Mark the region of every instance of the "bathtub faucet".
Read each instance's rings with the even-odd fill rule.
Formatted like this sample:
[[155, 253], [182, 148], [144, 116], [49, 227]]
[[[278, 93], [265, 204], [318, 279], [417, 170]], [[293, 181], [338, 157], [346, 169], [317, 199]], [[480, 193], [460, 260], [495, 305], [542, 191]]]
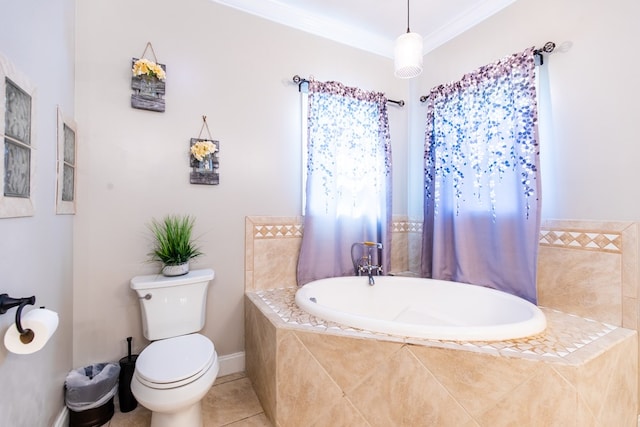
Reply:
[[381, 266], [367, 265], [365, 268], [367, 272], [369, 285], [373, 286], [375, 283], [373, 275], [375, 271], [376, 275], [380, 275], [382, 272], [382, 268]]
[[[374, 275], [382, 275], [383, 271], [381, 264], [382, 243], [368, 242], [357, 242], [352, 245], [351, 250], [352, 261], [354, 266], [355, 274], [359, 276], [367, 275], [369, 285], [375, 285]], [[376, 260], [379, 265], [373, 264], [373, 250], [377, 249]], [[361, 255], [356, 257], [355, 250], [357, 247], [361, 248]]]

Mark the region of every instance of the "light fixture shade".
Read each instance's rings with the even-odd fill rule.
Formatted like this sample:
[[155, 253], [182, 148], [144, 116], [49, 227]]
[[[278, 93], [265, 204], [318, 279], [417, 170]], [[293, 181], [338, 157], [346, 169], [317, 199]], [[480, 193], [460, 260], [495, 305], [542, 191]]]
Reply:
[[397, 78], [412, 78], [417, 76], [423, 71], [423, 39], [419, 34], [412, 32], [407, 32], [396, 39], [394, 51], [394, 73]]

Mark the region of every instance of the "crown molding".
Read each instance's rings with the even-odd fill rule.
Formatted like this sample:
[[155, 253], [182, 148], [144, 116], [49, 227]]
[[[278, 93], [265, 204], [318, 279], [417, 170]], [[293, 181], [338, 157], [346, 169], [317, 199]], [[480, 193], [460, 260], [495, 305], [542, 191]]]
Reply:
[[[276, 0], [210, 0], [216, 3], [223, 5], [290, 27], [385, 57], [393, 58], [393, 53], [395, 38], [389, 39], [380, 35], [351, 26], [325, 16], [314, 15], [301, 8], [280, 2]], [[465, 11], [449, 22], [424, 37], [424, 50], [425, 54], [436, 48], [472, 27], [517, 0], [487, 0], [473, 8]]]
[[283, 4], [275, 0], [211, 0], [211, 1], [287, 26], [347, 45], [379, 55], [392, 58], [393, 52], [393, 42], [377, 34], [362, 30], [324, 16], [313, 15], [298, 7]]
[[423, 49], [423, 53], [426, 54], [466, 31], [518, 0], [488, 0], [472, 8], [467, 10], [424, 37]]

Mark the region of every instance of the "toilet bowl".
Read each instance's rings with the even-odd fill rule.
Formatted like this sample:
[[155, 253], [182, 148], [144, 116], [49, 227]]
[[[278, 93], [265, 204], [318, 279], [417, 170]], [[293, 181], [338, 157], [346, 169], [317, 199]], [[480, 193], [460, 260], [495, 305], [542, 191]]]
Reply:
[[160, 275], [136, 276], [131, 281], [130, 286], [137, 293], [141, 308], [143, 334], [151, 343], [138, 356], [131, 384], [131, 391], [138, 403], [152, 411], [151, 427], [203, 427], [201, 401], [213, 384], [219, 370], [218, 358], [211, 340], [198, 332], [204, 327], [208, 284], [214, 277], [213, 269], [192, 270], [185, 275], [177, 277], [167, 277]]
[[213, 343], [206, 336], [195, 333], [187, 335], [155, 341], [142, 351], [138, 357], [131, 385], [131, 390], [138, 402], [152, 412], [152, 427], [187, 426], [203, 426], [201, 401], [213, 384], [219, 371], [219, 364]]

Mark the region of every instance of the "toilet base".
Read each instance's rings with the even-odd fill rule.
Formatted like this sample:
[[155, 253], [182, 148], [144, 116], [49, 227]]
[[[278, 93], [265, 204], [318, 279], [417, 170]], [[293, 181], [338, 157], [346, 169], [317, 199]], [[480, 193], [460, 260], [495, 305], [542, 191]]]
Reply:
[[178, 412], [172, 413], [152, 412], [151, 427], [174, 427], [178, 426], [191, 427], [203, 427], [203, 419], [202, 414], [201, 401], [199, 401], [194, 404]]
[[203, 427], [203, 422], [201, 401], [213, 385], [219, 371], [219, 363], [217, 359], [217, 354], [214, 353], [214, 362], [204, 374], [193, 382], [176, 388], [160, 389], [150, 388], [142, 384], [134, 372], [131, 384], [131, 390], [138, 403], [151, 411], [152, 415], [151, 427]]

